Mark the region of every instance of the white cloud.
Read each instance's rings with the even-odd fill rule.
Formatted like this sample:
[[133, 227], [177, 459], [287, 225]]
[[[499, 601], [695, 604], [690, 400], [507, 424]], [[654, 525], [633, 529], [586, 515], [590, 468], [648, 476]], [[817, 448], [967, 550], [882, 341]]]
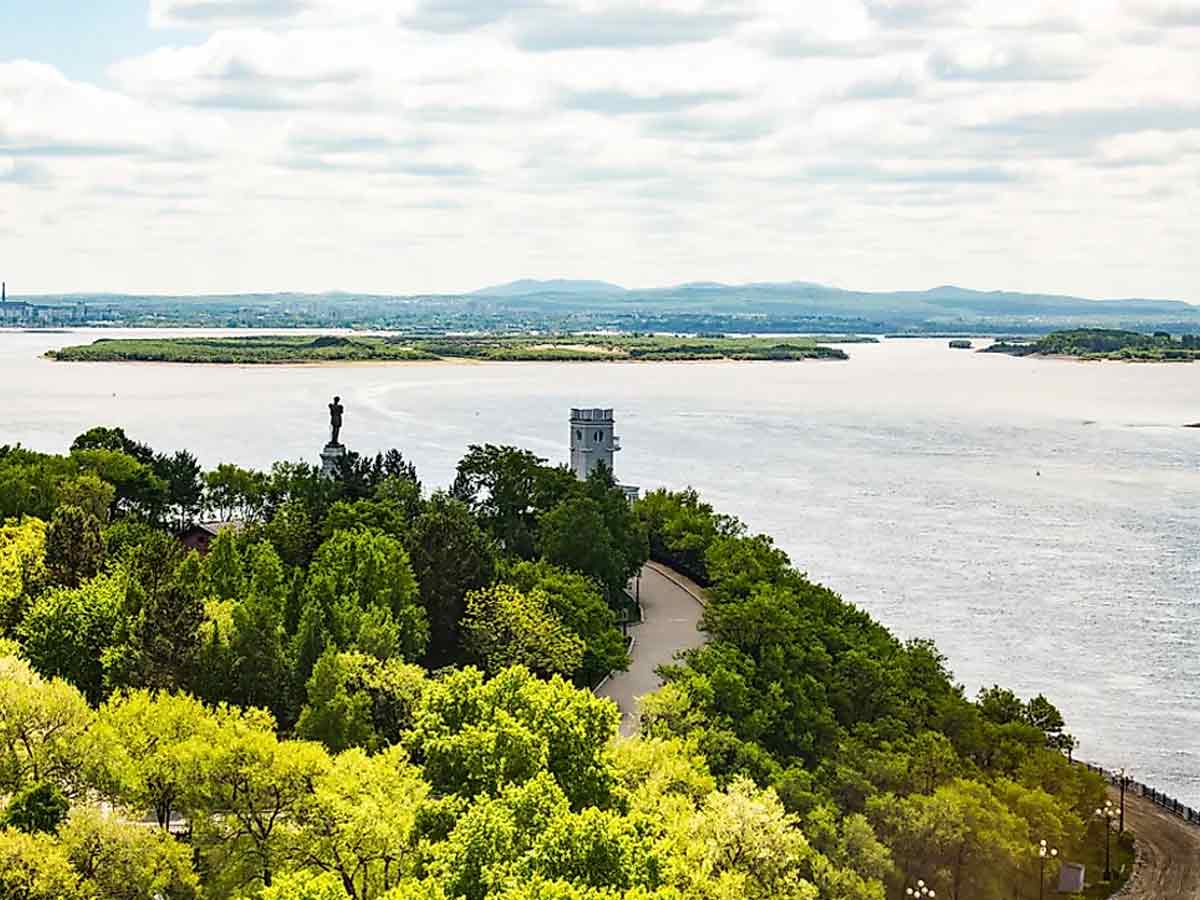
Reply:
[[[726, 280], [808, 279], [882, 288], [954, 281], [985, 287], [1188, 296], [1197, 266], [1141, 248], [1128, 256], [1120, 236], [1152, 214], [1163, 228], [1189, 229], [1198, 195], [1195, 3], [1128, 0], [850, 0], [840, 4], [758, 0], [152, 0], [152, 24], [190, 29], [196, 38], [113, 63], [110, 88], [79, 83], [36, 61], [0, 64], [0, 197], [23, 214], [23, 227], [5, 236], [23, 283], [47, 288], [205, 290], [345, 287], [396, 292], [463, 289], [516, 276], [595, 276], [640, 285], [714, 277]], [[1030, 229], [1063, 252], [1029, 256]], [[1050, 207], [1061, 231], [1029, 223]], [[66, 269], [55, 262], [65, 252], [82, 263]], [[1087, 230], [1065, 227], [1074, 208]], [[1104, 247], [1095, 265], [1074, 264]]]

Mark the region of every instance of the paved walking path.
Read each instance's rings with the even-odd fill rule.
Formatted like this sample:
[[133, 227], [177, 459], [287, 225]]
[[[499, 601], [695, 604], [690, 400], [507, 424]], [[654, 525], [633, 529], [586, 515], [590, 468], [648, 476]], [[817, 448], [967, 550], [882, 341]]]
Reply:
[[[1133, 831], [1139, 850], [1140, 860], [1128, 890], [1120, 895], [1123, 900], [1200, 900], [1200, 827], [1187, 823], [1161, 809], [1151, 801], [1127, 791], [1126, 802], [1126, 827]], [[1115, 801], [1118, 796], [1116, 789], [1109, 789]]]
[[649, 563], [642, 569], [640, 595], [644, 622], [631, 628], [630, 632], [635, 641], [631, 654], [632, 660], [628, 671], [614, 674], [595, 692], [600, 696], [612, 699], [622, 712], [620, 730], [623, 735], [631, 735], [637, 731], [639, 720], [636, 699], [657, 689], [661, 682], [655, 670], [661, 665], [670, 663], [678, 652], [703, 644], [704, 634], [697, 629], [702, 609], [703, 591], [688, 579], [657, 563]]

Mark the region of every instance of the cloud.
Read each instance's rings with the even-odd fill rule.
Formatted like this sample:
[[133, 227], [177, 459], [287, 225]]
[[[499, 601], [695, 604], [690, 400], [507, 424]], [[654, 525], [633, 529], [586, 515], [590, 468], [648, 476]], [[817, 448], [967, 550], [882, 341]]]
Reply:
[[5, 158], [0, 155], [0, 184], [10, 184], [27, 186], [44, 184], [49, 181], [48, 172], [43, 166], [20, 159]]
[[150, 22], [156, 27], [227, 27], [233, 25], [272, 23], [300, 14], [313, 7], [311, 0], [150, 0]]
[[842, 92], [841, 97], [852, 100], [885, 100], [913, 98], [919, 93], [919, 87], [915, 80], [903, 75], [899, 76], [859, 80], [852, 84]]
[[762, 43], [776, 56], [788, 58], [848, 58], [872, 56], [880, 52], [876, 41], [860, 40], [832, 39], [802, 30], [789, 30], [770, 34]]
[[110, 71], [116, 81], [127, 91], [203, 108], [254, 111], [288, 110], [323, 102], [346, 104], [355, 100], [354, 86], [369, 72], [364, 60], [353, 53], [353, 45], [335, 50], [337, 36], [315, 30], [281, 35], [261, 30], [220, 31], [200, 45], [164, 48], [115, 64]]
[[672, 93], [637, 94], [615, 89], [605, 90], [591, 90], [569, 91], [564, 96], [563, 105], [568, 108], [608, 115], [673, 112], [711, 104], [735, 102], [745, 95], [736, 91], [687, 91]]
[[426, 136], [411, 133], [401, 134], [370, 125], [361, 128], [329, 127], [318, 128], [314, 127], [293, 130], [288, 137], [288, 145], [297, 152], [336, 155], [386, 152], [397, 149], [423, 149], [432, 145], [432, 141]]
[[1136, 107], [1104, 107], [1068, 109], [1056, 112], [1043, 112], [1020, 115], [976, 125], [972, 130], [987, 135], [1037, 141], [1062, 142], [1068, 145], [1091, 145], [1104, 138], [1147, 131], [1175, 132], [1200, 128], [1200, 105], [1150, 104]]
[[755, 141], [770, 135], [775, 127], [775, 122], [769, 117], [743, 114], [730, 117], [720, 117], [701, 115], [694, 112], [685, 112], [661, 115], [650, 120], [645, 128], [645, 133], [661, 138], [688, 141], [727, 143], [746, 143]]
[[855, 181], [905, 185], [991, 185], [1016, 183], [1021, 180], [1020, 176], [1005, 168], [992, 166], [963, 166], [914, 168], [908, 167], [890, 167], [867, 163], [860, 164], [837, 162], [809, 166], [805, 173], [811, 178], [819, 180]]
[[1010, 82], [1035, 81], [1070, 81], [1085, 77], [1089, 68], [1081, 62], [1032, 53], [1025, 47], [972, 46], [952, 50], [938, 49], [928, 57], [928, 70], [932, 76], [943, 81]]
[[1200, 0], [1148, 0], [1142, 0], [1142, 2], [1133, 2], [1129, 4], [1133, 12], [1145, 21], [1153, 25], [1165, 28], [1188, 27], [1200, 27]]
[[200, 156], [208, 151], [199, 120], [153, 110], [122, 94], [67, 80], [56, 68], [37, 63], [19, 61], [0, 65], [0, 151], [0, 156], [42, 159], [80, 159], [134, 157], [166, 158], [172, 155]]
[[864, 6], [871, 17], [886, 26], [898, 28], [909, 28], [945, 22], [967, 5], [959, 0], [864, 0]]
[[748, 17], [747, 13], [728, 10], [711, 10], [681, 11], [650, 6], [624, 6], [590, 11], [558, 11], [522, 19], [516, 26], [515, 41], [520, 49], [537, 52], [590, 48], [629, 48], [676, 45], [709, 41], [727, 34]]
[[473, 30], [503, 21], [514, 13], [543, 11], [554, 9], [550, 5], [539, 0], [421, 0], [410, 14], [400, 16], [400, 21], [410, 26], [433, 32], [450, 33]]

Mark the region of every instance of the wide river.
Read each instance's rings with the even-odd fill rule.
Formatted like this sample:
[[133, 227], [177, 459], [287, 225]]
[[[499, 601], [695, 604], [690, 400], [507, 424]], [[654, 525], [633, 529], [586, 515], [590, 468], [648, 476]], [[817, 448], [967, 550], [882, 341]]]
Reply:
[[1200, 420], [1200, 366], [1103, 364], [1024, 359], [949, 350], [944, 340], [901, 340], [849, 347], [850, 362], [629, 364], [483, 363], [257, 367], [55, 363], [39, 358], [44, 350], [93, 338], [94, 334], [0, 333], [3, 441], [61, 453], [75, 435], [95, 424], [123, 425], [131, 435], [160, 449], [189, 448], [208, 466], [224, 461], [264, 467], [281, 458], [319, 460], [331, 394], [339, 393], [347, 410], [343, 442], [364, 453], [395, 446], [416, 463], [426, 487], [447, 485], [467, 445], [486, 442], [524, 446], [555, 462], [566, 461], [570, 406], [614, 406], [624, 447], [615, 467], [621, 480], [647, 488], [695, 486], [714, 506], [775, 537], [800, 568], [863, 607], [901, 636], [934, 638], [969, 693], [998, 682], [1028, 697], [1043, 691], [1062, 708], [1084, 758], [1130, 769], [1134, 777], [1200, 806], [1200, 431], [1181, 427]]

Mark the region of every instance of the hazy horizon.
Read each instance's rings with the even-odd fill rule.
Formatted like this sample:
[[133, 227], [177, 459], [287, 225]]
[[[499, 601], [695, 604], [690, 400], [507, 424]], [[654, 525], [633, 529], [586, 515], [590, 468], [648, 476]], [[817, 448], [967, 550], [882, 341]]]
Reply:
[[816, 283], [806, 279], [790, 279], [770, 282], [758, 280], [746, 282], [724, 283], [694, 279], [683, 282], [650, 286], [625, 286], [606, 279], [587, 278], [571, 279], [551, 277], [543, 279], [519, 278], [506, 282], [488, 284], [462, 291], [418, 291], [356, 290], [339, 286], [317, 290], [255, 289], [232, 291], [185, 291], [135, 292], [99, 289], [36, 292], [14, 291], [10, 284], [7, 294], [9, 301], [66, 296], [95, 297], [115, 296], [139, 298], [172, 297], [189, 298], [288, 295], [319, 297], [332, 295], [396, 297], [470, 296], [528, 281], [541, 285], [557, 282], [579, 283], [588, 282], [600, 283], [633, 294], [711, 285], [715, 288], [734, 289], [758, 286], [780, 286], [806, 284], [850, 293], [893, 294], [925, 293], [945, 289], [963, 290], [981, 294], [1021, 294], [1065, 297], [1101, 303], [1115, 301], [1179, 302], [1194, 306], [1200, 305], [1200, 301], [1181, 297], [1137, 295], [1123, 296], [1089, 296], [1042, 291], [1020, 291], [1003, 288], [986, 288], [945, 282], [917, 287], [897, 287], [875, 290], [868, 290], [851, 286]]

